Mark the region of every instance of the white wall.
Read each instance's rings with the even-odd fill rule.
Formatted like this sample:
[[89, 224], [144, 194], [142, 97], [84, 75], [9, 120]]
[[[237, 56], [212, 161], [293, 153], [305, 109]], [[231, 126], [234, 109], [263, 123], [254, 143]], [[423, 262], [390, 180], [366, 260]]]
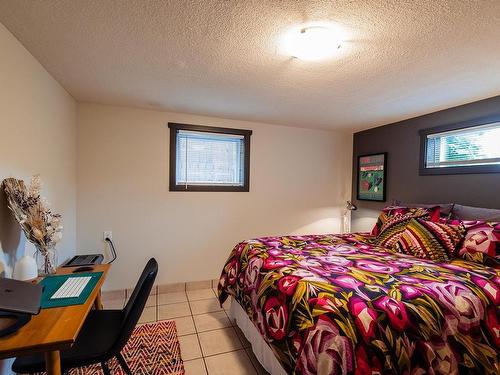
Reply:
[[[89, 104], [78, 104], [78, 180], [77, 243], [79, 252], [103, 251], [102, 234], [103, 230], [111, 230], [120, 255], [112, 270], [105, 288], [114, 289], [133, 286], [141, 268], [149, 257], [155, 256], [160, 263], [159, 284], [181, 281], [205, 280], [218, 277], [223, 264], [235, 244], [244, 239], [267, 235], [340, 232], [340, 210], [350, 196], [351, 185], [352, 136], [348, 134], [271, 125], [137, 109]], [[169, 136], [167, 122], [175, 122], [252, 129], [250, 187], [250, 193], [194, 192], [168, 192]]]
[[[352, 219], [352, 232], [371, 232], [371, 231], [376, 223], [379, 215], [380, 215], [380, 210], [375, 210], [363, 208], [353, 212]], [[389, 205], [389, 203], [386, 204]]]
[[[0, 24], [0, 151], [0, 180], [11, 177], [29, 180], [32, 174], [40, 173], [44, 183], [43, 191], [55, 211], [63, 214], [64, 238], [57, 248], [60, 262], [74, 253], [76, 238], [76, 104], [72, 97], [62, 88], [4, 26]], [[11, 214], [7, 209], [4, 194], [0, 192], [0, 263], [0, 276], [9, 276], [16, 259], [24, 254], [26, 242]], [[0, 361], [0, 373], [7, 373], [9, 365]], [[27, 251], [33, 250], [33, 246], [28, 246]]]

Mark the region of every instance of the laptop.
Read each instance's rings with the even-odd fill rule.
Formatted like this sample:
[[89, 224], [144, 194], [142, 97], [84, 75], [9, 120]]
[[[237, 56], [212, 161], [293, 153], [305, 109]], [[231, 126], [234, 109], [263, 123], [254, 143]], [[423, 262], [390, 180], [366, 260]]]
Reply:
[[42, 287], [41, 285], [5, 278], [0, 278], [0, 311], [3, 311], [15, 313], [22, 313], [35, 315], [39, 313], [42, 293]]
[[91, 254], [89, 255], [79, 255], [75, 256], [65, 263], [62, 267], [70, 267], [89, 266], [99, 264], [101, 264], [104, 258], [103, 254]]

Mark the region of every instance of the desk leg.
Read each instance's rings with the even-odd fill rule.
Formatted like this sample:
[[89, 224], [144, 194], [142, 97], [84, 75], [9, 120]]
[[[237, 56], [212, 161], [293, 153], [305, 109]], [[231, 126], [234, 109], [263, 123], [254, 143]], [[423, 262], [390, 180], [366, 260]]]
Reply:
[[101, 310], [103, 309], [102, 298], [101, 291], [99, 291], [94, 301], [94, 308], [97, 310]]
[[48, 375], [61, 375], [61, 371], [60, 352], [58, 351], [52, 351], [50, 352], [46, 352], [45, 354], [46, 370]]

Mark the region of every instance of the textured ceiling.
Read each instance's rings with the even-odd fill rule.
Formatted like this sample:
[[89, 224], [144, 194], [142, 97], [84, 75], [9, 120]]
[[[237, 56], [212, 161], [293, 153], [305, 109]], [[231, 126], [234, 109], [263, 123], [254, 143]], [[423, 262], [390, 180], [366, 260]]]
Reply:
[[[363, 1], [249, 0], [183, 0], [176, 1], [154, 0], [48, 0], [42, 1], [0, 0], [0, 20], [77, 100], [152, 108], [305, 127], [359, 130], [500, 94], [500, 0], [367, 0]], [[345, 40], [336, 57], [320, 62], [301, 61], [280, 53], [279, 40], [290, 27], [313, 21], [331, 21], [342, 30]]]

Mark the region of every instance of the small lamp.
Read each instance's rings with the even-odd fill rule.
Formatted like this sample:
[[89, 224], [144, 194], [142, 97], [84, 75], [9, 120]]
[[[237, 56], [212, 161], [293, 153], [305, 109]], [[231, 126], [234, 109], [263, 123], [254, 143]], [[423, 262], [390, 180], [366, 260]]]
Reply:
[[353, 201], [348, 200], [346, 206], [347, 210], [352, 211], [357, 210], [357, 206], [356, 205], [351, 202]]
[[343, 233], [349, 233], [351, 230], [351, 212], [355, 210], [357, 210], [357, 206], [352, 203], [349, 199], [346, 203], [346, 205], [345, 210], [343, 214]]

